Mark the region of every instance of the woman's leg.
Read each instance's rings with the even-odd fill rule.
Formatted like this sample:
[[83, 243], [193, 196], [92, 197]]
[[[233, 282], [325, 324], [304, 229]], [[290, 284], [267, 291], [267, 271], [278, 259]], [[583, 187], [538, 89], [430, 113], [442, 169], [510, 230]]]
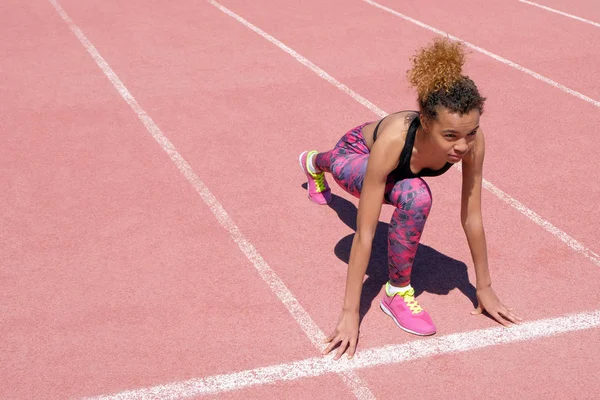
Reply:
[[397, 182], [386, 197], [389, 203], [396, 207], [390, 222], [388, 236], [388, 247], [389, 281], [381, 301], [381, 309], [392, 318], [400, 328], [418, 335], [430, 335], [436, 332], [435, 326], [428, 313], [422, 309], [414, 297], [414, 290], [410, 285], [410, 277], [415, 256], [420, 239], [432, 202], [431, 193], [426, 183], [420, 178], [408, 179]]
[[[414, 259], [423, 229], [432, 204], [431, 192], [425, 181], [420, 178], [414, 178], [388, 184], [386, 188], [386, 202], [397, 207], [390, 222], [388, 240], [389, 275], [391, 284], [395, 286], [406, 286], [410, 284], [410, 276]], [[314, 164], [319, 171], [331, 173], [338, 184], [350, 194], [359, 197], [364, 179], [369, 155], [369, 151], [360, 133], [362, 126], [347, 133], [333, 149], [327, 152], [319, 153], [315, 156]]]
[[[332, 150], [322, 153], [315, 151], [306, 151], [301, 154], [299, 158], [300, 164], [307, 178], [308, 199], [320, 205], [328, 204], [332, 198], [330, 189], [323, 172], [330, 172], [342, 188], [351, 192], [353, 195], [358, 196], [362, 187], [362, 180], [366, 166], [369, 150], [362, 136], [362, 128], [367, 124], [363, 124], [346, 133]], [[362, 161], [354, 161], [352, 167], [347, 163], [358, 155], [364, 156]], [[362, 177], [356, 175], [364, 162], [364, 165]]]
[[410, 284], [410, 278], [412, 267], [422, 232], [431, 208], [432, 202], [431, 192], [425, 181], [420, 178], [408, 179], [397, 182], [388, 196], [389, 202], [396, 207], [390, 222], [388, 234], [388, 254], [390, 283], [395, 286], [406, 286]]
[[342, 138], [332, 150], [325, 152], [316, 154], [314, 158], [314, 165], [319, 172], [326, 172], [330, 173], [336, 182], [345, 190], [354, 196], [359, 197], [361, 191], [369, 155], [369, 150], [362, 136], [362, 129], [366, 123], [353, 129], [346, 134]]

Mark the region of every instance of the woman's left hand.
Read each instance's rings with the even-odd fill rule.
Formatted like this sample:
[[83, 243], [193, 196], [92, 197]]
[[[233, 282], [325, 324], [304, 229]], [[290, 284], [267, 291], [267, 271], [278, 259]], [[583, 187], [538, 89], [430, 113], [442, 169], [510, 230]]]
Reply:
[[514, 314], [512, 308], [508, 308], [503, 304], [501, 302], [491, 287], [489, 286], [477, 290], [477, 297], [479, 304], [475, 310], [470, 313], [473, 315], [480, 315], [484, 310], [500, 323], [506, 327], [510, 326], [509, 321], [516, 324], [522, 321], [522, 318]]

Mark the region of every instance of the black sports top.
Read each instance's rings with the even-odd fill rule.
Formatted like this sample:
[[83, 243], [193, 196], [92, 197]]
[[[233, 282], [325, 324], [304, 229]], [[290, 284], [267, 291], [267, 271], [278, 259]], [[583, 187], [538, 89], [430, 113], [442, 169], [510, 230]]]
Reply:
[[[399, 163], [398, 165], [389, 175], [397, 181], [409, 178], [414, 178], [422, 176], [439, 176], [446, 172], [453, 164], [447, 162], [445, 166], [438, 170], [432, 170], [428, 168], [424, 168], [416, 174], [413, 173], [410, 167], [410, 163], [412, 155], [412, 151], [417, 131], [420, 125], [420, 118], [415, 116], [408, 129], [404, 146], [401, 153]], [[375, 129], [373, 135], [373, 140], [375, 143], [379, 126], [384, 119], [380, 120]]]

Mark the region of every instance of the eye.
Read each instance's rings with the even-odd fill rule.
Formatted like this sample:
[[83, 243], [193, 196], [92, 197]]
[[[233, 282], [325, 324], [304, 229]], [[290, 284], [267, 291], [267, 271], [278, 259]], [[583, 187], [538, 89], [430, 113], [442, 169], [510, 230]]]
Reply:
[[469, 132], [469, 136], [474, 136], [477, 132], [477, 130], [473, 131], [470, 133]]
[[444, 137], [449, 138], [453, 138], [457, 137], [453, 134], [452, 134], [448, 133], [450, 134], [445, 134]]

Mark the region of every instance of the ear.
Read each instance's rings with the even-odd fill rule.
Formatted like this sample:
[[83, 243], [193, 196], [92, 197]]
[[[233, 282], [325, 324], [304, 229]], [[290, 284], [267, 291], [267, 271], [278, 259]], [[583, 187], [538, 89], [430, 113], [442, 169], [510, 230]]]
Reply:
[[423, 126], [423, 131], [427, 133], [428, 132], [430, 127], [430, 123], [429, 119], [422, 114], [420, 112], [419, 117], [420, 121], [422, 128]]

